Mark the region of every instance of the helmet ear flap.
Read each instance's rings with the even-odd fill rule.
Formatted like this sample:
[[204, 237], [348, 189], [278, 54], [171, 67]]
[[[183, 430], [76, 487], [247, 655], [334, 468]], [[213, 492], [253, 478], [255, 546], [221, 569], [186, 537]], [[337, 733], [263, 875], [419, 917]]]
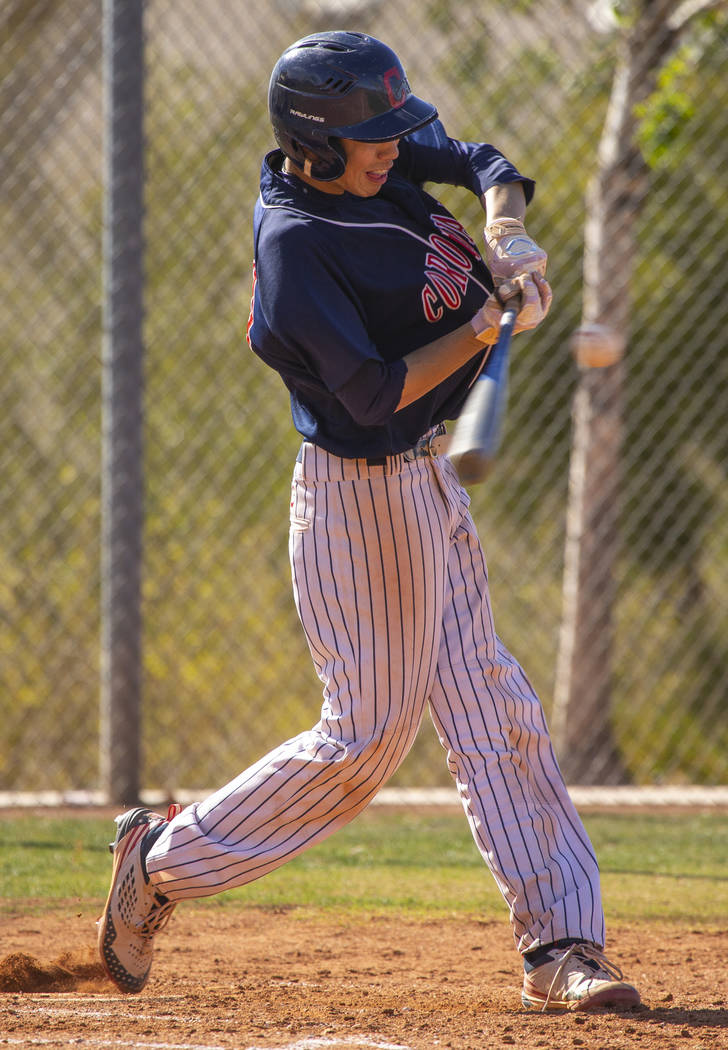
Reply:
[[285, 145], [279, 142], [283, 151], [306, 176], [322, 181], [330, 181], [343, 175], [346, 164], [346, 156], [340, 139], [332, 137], [327, 140], [326, 144], [316, 143], [315, 150], [308, 147], [299, 140], [291, 137], [286, 139]]
[[326, 147], [318, 151], [317, 157], [313, 164], [311, 172], [312, 177], [327, 181], [341, 177], [344, 173], [346, 165], [346, 157], [341, 139], [334, 137], [329, 137]]
[[304, 149], [301, 143], [295, 138], [276, 133], [276, 138], [283, 153], [299, 168], [304, 168], [306, 157]]

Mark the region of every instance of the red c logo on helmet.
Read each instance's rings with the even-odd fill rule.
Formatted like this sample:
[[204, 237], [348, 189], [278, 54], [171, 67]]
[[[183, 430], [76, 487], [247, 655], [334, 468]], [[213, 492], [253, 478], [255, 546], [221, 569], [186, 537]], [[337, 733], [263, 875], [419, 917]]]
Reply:
[[383, 74], [384, 85], [392, 108], [398, 108], [404, 104], [407, 96], [408, 85], [406, 80], [398, 67], [394, 67]]

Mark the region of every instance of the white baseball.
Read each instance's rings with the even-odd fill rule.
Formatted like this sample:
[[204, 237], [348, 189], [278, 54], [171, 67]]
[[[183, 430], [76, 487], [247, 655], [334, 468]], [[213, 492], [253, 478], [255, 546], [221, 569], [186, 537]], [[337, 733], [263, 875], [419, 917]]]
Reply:
[[614, 364], [622, 358], [625, 348], [625, 339], [619, 332], [607, 325], [597, 324], [586, 324], [577, 329], [571, 337], [571, 349], [577, 363], [581, 368], [599, 368]]

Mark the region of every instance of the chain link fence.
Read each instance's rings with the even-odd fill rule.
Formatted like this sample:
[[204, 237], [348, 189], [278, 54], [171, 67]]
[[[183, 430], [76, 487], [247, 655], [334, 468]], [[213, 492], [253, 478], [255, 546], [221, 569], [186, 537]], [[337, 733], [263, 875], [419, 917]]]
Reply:
[[[583, 382], [597, 386], [609, 369], [581, 375], [568, 346], [584, 307], [583, 264], [588, 187], [606, 161], [600, 150], [611, 89], [625, 42], [641, 32], [635, 16], [650, 10], [671, 32], [635, 112], [630, 197], [633, 268], [629, 277], [616, 517], [619, 541], [609, 575], [612, 585], [610, 694], [603, 730], [589, 745], [605, 779], [640, 784], [728, 784], [728, 487], [728, 186], [728, 82], [725, 76], [728, 17], [724, 4], [463, 0], [261, 0], [148, 0], [144, 8], [145, 58], [144, 518], [141, 784], [160, 791], [218, 786], [278, 742], [316, 722], [321, 695], [292, 602], [287, 556], [289, 478], [298, 444], [283, 386], [248, 350], [244, 340], [251, 281], [251, 220], [262, 156], [273, 144], [265, 107], [269, 72], [284, 46], [316, 28], [356, 28], [385, 40], [400, 54], [415, 92], [436, 102], [450, 135], [493, 142], [538, 183], [528, 231], [549, 250], [554, 306], [544, 326], [517, 341], [504, 442], [496, 470], [471, 496], [489, 562], [498, 632], [524, 664], [551, 715], [563, 630], [567, 511], [573, 498], [574, 428], [571, 412]], [[0, 790], [94, 790], [100, 785], [103, 236], [104, 142], [102, 5], [95, 0], [9, 0], [2, 7], [2, 366], [0, 433]], [[444, 756], [430, 726], [424, 726], [394, 784], [432, 786], [448, 784]], [[447, 187], [442, 197], [479, 241], [482, 214], [467, 192]], [[622, 250], [608, 239], [602, 252]]]

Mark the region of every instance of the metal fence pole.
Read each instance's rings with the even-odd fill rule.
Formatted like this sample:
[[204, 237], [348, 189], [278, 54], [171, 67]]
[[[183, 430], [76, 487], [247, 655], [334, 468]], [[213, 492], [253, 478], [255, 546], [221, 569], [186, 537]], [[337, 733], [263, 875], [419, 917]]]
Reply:
[[103, 9], [105, 133], [104, 164], [104, 239], [103, 248], [104, 310], [102, 364], [102, 519], [101, 785], [110, 801], [132, 803], [139, 797], [141, 682], [141, 577], [143, 510], [142, 424], [143, 420], [143, 0], [104, 0]]

